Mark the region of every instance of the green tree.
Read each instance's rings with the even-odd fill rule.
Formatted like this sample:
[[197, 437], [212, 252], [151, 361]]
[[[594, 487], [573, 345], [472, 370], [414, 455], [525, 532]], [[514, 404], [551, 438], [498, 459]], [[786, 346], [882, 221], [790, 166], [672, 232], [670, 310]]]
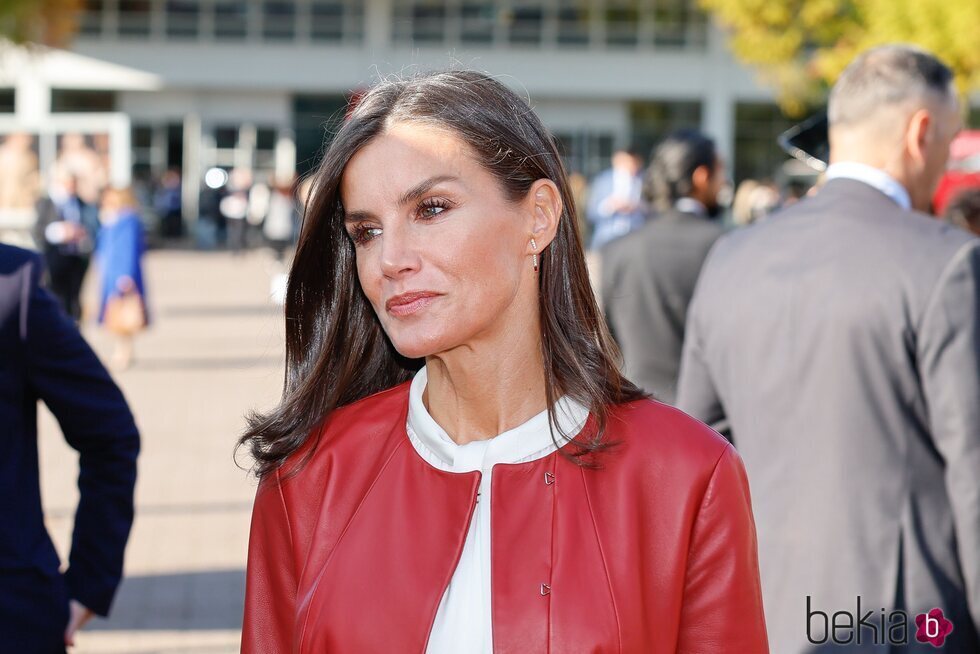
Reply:
[[980, 32], [980, 0], [700, 0], [703, 7], [712, 13], [729, 32], [732, 50], [739, 59], [759, 69], [765, 79], [776, 87], [784, 111], [798, 115], [806, 106], [824, 101], [826, 91], [846, 65], [861, 51], [883, 43], [898, 42], [914, 44], [934, 52], [956, 72], [958, 88], [963, 92], [980, 87], [980, 50], [977, 39]]
[[41, 44], [51, 46], [64, 46], [76, 31], [79, 15], [83, 4], [82, 0], [0, 0], [0, 38], [19, 44]]

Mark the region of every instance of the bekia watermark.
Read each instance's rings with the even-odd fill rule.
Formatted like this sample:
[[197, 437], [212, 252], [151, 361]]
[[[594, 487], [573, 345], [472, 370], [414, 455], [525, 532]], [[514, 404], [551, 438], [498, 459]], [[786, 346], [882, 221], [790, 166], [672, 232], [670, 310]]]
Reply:
[[830, 613], [813, 607], [812, 598], [808, 595], [806, 599], [806, 632], [808, 641], [815, 645], [831, 643], [838, 645], [859, 644], [888, 645], [905, 645], [909, 643], [910, 622], [915, 626], [914, 638], [917, 642], [929, 644], [937, 648], [942, 647], [947, 637], [953, 630], [953, 623], [944, 616], [942, 609], [938, 608], [917, 615], [910, 621], [908, 613], [902, 610], [870, 609], [865, 612], [860, 595], [856, 599], [856, 611], [841, 610]]

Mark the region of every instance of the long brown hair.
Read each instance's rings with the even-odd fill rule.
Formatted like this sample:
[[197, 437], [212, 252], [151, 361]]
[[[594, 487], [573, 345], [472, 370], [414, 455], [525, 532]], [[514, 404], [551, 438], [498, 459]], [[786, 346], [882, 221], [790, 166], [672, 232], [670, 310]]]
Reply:
[[286, 329], [286, 376], [280, 405], [266, 414], [253, 414], [239, 445], [249, 445], [259, 477], [271, 472], [311, 438], [319, 438], [318, 426], [333, 410], [410, 379], [425, 361], [400, 357], [384, 332], [357, 280], [354, 247], [344, 227], [339, 180], [353, 155], [393, 123], [410, 122], [448, 129], [469, 145], [483, 166], [495, 176], [512, 202], [524, 198], [535, 180], [550, 179], [559, 187], [564, 207], [554, 240], [540, 255], [539, 292], [542, 344], [549, 417], [554, 427], [554, 403], [565, 393], [590, 409], [597, 429], [587, 438], [560, 437], [578, 446], [562, 453], [583, 465], [595, 465], [587, 455], [611, 446], [602, 439], [610, 405], [642, 398], [646, 395], [619, 373], [616, 363], [618, 352], [601, 317], [592, 291], [565, 171], [553, 139], [525, 101], [490, 76], [472, 71], [449, 71], [381, 82], [366, 93], [341, 125], [316, 172], [288, 282], [285, 307]]

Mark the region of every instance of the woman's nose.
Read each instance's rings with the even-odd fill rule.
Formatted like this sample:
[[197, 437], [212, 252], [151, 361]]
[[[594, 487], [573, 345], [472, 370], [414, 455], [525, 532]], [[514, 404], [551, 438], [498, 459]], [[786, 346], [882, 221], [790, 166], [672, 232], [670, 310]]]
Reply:
[[411, 233], [411, 230], [396, 226], [387, 228], [381, 236], [381, 254], [380, 261], [382, 273], [385, 277], [393, 278], [418, 269], [421, 258], [418, 243]]

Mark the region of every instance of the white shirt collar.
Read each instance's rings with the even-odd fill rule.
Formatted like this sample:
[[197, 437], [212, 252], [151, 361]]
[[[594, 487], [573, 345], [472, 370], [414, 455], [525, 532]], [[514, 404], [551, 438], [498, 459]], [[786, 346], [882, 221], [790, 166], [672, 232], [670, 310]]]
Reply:
[[859, 181], [869, 185], [883, 193], [906, 211], [911, 209], [911, 201], [908, 191], [895, 179], [880, 169], [865, 164], [854, 162], [838, 162], [830, 165], [827, 169], [825, 175], [827, 180], [838, 178], [844, 178]]
[[694, 214], [703, 217], [707, 215], [707, 210], [704, 204], [694, 198], [688, 197], [682, 197], [677, 200], [674, 205], [674, 209], [680, 212]]
[[[408, 415], [406, 427], [411, 442], [420, 455], [435, 467], [456, 472], [466, 472], [476, 470], [488, 471], [495, 463], [514, 463], [530, 461], [548, 455], [557, 449], [551, 435], [547, 411], [543, 411], [522, 424], [488, 440], [475, 441], [462, 445], [456, 444], [428, 413], [422, 400], [422, 395], [427, 383], [427, 371], [424, 365], [416, 374], [410, 386]], [[561, 443], [561, 433], [571, 437], [577, 435], [584, 425], [589, 415], [589, 409], [566, 395], [555, 403], [556, 423], [556, 435]]]

